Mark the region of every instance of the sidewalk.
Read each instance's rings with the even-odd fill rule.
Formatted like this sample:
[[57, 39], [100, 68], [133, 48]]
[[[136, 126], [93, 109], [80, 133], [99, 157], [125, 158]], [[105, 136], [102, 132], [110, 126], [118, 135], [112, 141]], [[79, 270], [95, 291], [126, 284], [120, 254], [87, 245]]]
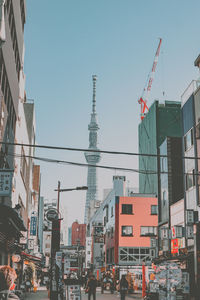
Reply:
[[25, 299], [28, 300], [38, 300], [36, 299], [40, 300], [39, 299], [45, 300], [49, 300], [48, 298], [48, 294], [46, 288], [47, 287], [41, 287], [36, 291], [38, 292], [33, 293], [35, 292], [26, 293], [26, 295]]

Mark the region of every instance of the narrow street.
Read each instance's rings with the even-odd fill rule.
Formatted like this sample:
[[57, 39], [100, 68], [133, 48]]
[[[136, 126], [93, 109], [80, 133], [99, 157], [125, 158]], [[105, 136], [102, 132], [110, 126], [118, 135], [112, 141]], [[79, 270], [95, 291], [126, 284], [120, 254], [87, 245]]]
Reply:
[[[47, 293], [46, 288], [41, 288], [35, 293], [32, 292], [27, 294], [25, 298], [27, 300], [37, 300], [41, 299], [44, 300], [48, 300], [48, 296]], [[97, 295], [96, 299], [99, 300], [109, 299], [108, 300], [120, 299], [120, 295], [117, 293], [111, 294], [108, 292], [106, 292], [103, 294], [102, 295], [99, 289], [97, 289]], [[136, 293], [132, 294], [126, 296], [126, 300], [137, 299], [142, 299], [142, 296], [140, 292], [134, 292]], [[84, 290], [82, 290], [82, 300], [87, 300], [88, 298], [88, 294], [85, 294]], [[93, 299], [91, 296], [91, 300]]]
[[[115, 292], [116, 293], [112, 294], [109, 292], [104, 292], [104, 294], [100, 294], [102, 293], [98, 290], [97, 289], [97, 293], [96, 297], [99, 300], [109, 299], [108, 300], [120, 299], [120, 294]], [[142, 294], [137, 292], [137, 293], [127, 295], [125, 299], [127, 300], [136, 299], [142, 299]], [[83, 292], [82, 293], [82, 300], [86, 300], [88, 299], [88, 295]], [[92, 300], [92, 296], [91, 299]]]

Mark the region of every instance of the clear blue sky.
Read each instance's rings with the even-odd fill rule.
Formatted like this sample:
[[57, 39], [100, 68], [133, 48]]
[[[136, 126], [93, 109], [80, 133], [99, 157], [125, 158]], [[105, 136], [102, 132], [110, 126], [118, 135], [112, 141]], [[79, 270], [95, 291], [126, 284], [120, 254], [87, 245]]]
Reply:
[[[200, 1], [174, 0], [163, 1], [157, 0], [48, 0], [27, 0], [27, 20], [25, 28], [25, 68], [27, 97], [35, 99], [37, 128], [36, 135], [38, 144], [52, 145], [87, 148], [89, 144], [87, 127], [90, 120], [92, 93], [92, 74], [98, 75], [97, 87], [97, 110], [100, 129], [99, 134], [99, 148], [109, 150], [138, 152], [137, 129], [140, 121], [139, 114], [140, 107], [137, 100], [140, 95], [152, 64], [159, 37], [163, 38], [161, 53], [151, 93], [149, 104], [155, 99], [163, 100], [162, 93], [164, 88], [166, 100], [180, 100], [181, 95], [191, 80], [198, 77], [198, 71], [194, 66], [194, 60], [200, 52], [199, 17]], [[87, 168], [41, 164], [42, 180], [42, 193], [45, 198], [55, 198], [57, 193], [53, 192], [59, 179], [64, 188], [86, 185], [87, 175]], [[69, 225], [75, 218], [83, 221], [86, 192], [82, 191], [62, 194], [61, 201], [67, 205]], [[138, 181], [137, 174], [99, 170], [99, 195], [102, 200], [102, 189], [112, 187], [112, 174], [126, 175], [130, 186], [137, 187]], [[83, 153], [77, 153], [40, 150], [37, 155], [80, 162], [85, 162]], [[102, 155], [102, 164], [133, 168], [138, 168], [137, 159]]]

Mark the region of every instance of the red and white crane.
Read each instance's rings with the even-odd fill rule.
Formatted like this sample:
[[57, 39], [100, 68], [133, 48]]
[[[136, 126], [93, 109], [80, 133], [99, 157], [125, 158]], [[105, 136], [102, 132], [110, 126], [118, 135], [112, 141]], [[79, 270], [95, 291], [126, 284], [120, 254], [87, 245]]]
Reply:
[[153, 65], [149, 74], [144, 88], [143, 91], [142, 95], [138, 101], [138, 102], [141, 106], [141, 120], [143, 120], [146, 114], [146, 113], [149, 109], [147, 105], [147, 103], [151, 89], [153, 80], [154, 78], [156, 68], [158, 61], [162, 40], [163, 39], [159, 38], [159, 42], [158, 46], [153, 63]]

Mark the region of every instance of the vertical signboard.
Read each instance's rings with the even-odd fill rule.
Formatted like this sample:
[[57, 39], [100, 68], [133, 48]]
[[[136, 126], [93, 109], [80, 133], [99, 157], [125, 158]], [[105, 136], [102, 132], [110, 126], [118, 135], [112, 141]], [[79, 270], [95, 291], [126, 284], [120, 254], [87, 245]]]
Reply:
[[70, 274], [70, 260], [69, 262], [68, 257], [65, 257], [64, 260], [64, 269], [63, 273], [66, 275]]
[[69, 285], [67, 288], [67, 300], [81, 300], [81, 292], [80, 285]]
[[[58, 298], [59, 279], [59, 269], [57, 264], [56, 261], [56, 252], [59, 253], [60, 245], [60, 220], [53, 220], [52, 223], [52, 230], [51, 249], [51, 272], [50, 291], [50, 299], [53, 300], [57, 300]], [[58, 262], [59, 260], [59, 259], [57, 260]]]
[[37, 217], [35, 216], [31, 216], [30, 231], [30, 235], [35, 236], [36, 236], [37, 221]]
[[10, 196], [12, 187], [12, 183], [13, 171], [9, 170], [0, 169], [0, 196]]

